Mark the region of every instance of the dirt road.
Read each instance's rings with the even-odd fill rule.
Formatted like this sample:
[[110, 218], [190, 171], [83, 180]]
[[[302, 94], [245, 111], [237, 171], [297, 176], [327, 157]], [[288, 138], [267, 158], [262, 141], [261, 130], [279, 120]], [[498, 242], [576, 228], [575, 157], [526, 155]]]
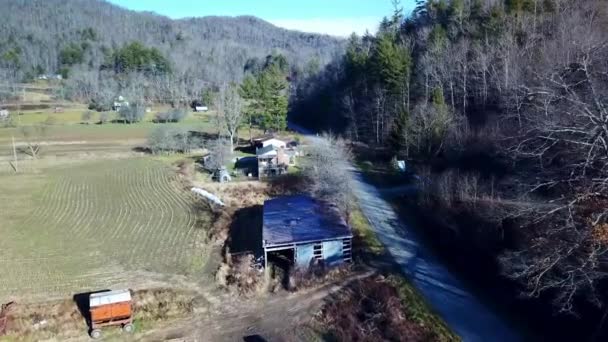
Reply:
[[293, 293], [283, 292], [258, 299], [245, 299], [225, 293], [212, 299], [208, 311], [197, 315], [170, 328], [151, 332], [143, 336], [140, 340], [145, 341], [173, 340], [180, 341], [242, 341], [249, 336], [258, 336], [267, 341], [307, 341], [314, 340], [316, 334], [312, 330], [303, 328], [319, 310], [327, 297], [355, 281], [373, 275], [373, 271], [357, 272], [344, 280], [330, 284], [305, 290], [301, 290]]

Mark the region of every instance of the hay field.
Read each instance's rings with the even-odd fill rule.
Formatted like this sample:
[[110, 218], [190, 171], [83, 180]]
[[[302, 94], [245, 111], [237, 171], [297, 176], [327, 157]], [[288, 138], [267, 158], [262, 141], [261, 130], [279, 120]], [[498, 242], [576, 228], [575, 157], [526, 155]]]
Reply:
[[169, 275], [191, 275], [200, 273], [206, 261], [203, 240], [208, 217], [193, 210], [194, 198], [183, 188], [175, 171], [165, 163], [148, 158], [96, 161], [47, 169], [37, 173], [0, 175], [0, 302], [17, 298], [35, 299], [44, 295], [52, 297], [70, 296], [79, 292], [106, 288], [117, 285], [132, 287], [145, 280], [133, 276], [139, 272]]

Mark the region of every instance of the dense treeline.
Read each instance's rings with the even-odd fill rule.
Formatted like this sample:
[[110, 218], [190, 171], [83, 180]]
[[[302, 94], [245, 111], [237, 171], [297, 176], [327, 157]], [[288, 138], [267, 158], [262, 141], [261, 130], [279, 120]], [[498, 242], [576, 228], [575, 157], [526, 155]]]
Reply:
[[100, 0], [4, 0], [0, 14], [0, 67], [3, 79], [18, 82], [30, 80], [41, 74], [62, 74], [67, 81], [66, 95], [76, 99], [106, 98], [121, 93], [135, 92], [152, 100], [185, 96], [199, 96], [203, 88], [228, 82], [239, 81], [244, 77], [244, 67], [254, 65], [270, 54], [285, 56], [295, 75], [312, 59], [322, 66], [343, 49], [343, 41], [332, 37], [285, 30], [253, 17], [209, 17], [174, 20], [154, 14], [130, 11]]
[[[331, 63], [322, 72], [300, 82], [293, 94], [292, 118], [313, 127], [341, 132], [351, 139], [386, 148], [421, 165], [443, 165], [433, 184], [444, 203], [457, 200], [461, 203], [490, 199], [493, 206], [480, 215], [491, 216], [502, 235], [508, 224], [517, 228], [517, 244], [500, 253], [500, 261], [505, 275], [520, 282], [525, 294], [532, 296], [549, 295], [559, 310], [574, 311], [575, 303], [587, 300], [604, 310], [608, 299], [603, 290], [608, 269], [608, 212], [606, 208], [608, 193], [608, 63], [608, 2], [600, 0], [431, 0], [419, 3], [411, 16], [405, 17], [399, 9], [383, 21], [377, 34], [350, 38], [345, 55]], [[484, 156], [482, 165], [469, 158], [466, 163], [455, 163], [468, 155]]]

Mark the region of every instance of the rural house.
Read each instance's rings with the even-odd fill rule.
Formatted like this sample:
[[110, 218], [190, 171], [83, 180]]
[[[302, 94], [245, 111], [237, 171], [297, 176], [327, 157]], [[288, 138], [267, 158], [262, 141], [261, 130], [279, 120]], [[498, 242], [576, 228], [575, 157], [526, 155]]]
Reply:
[[112, 106], [112, 110], [118, 112], [123, 107], [129, 107], [129, 102], [124, 100], [125, 99], [121, 96], [120, 95], [117, 99], [117, 101], [114, 101]]
[[266, 136], [264, 137], [253, 139], [253, 143], [256, 148], [256, 153], [258, 164], [258, 178], [260, 179], [277, 176], [286, 173], [289, 166], [296, 165], [296, 159], [299, 154], [297, 149], [295, 146], [289, 147], [287, 143], [271, 136]]
[[290, 160], [290, 159], [285, 150], [285, 147], [278, 147], [274, 145], [268, 145], [260, 148], [256, 148], [256, 152], [258, 167], [258, 178], [260, 179], [277, 176], [286, 173]]
[[269, 258], [278, 257], [288, 258], [297, 268], [306, 268], [317, 263], [332, 266], [351, 261], [352, 234], [351, 230], [339, 213], [336, 207], [325, 202], [317, 200], [305, 195], [297, 195], [277, 198], [265, 201], [263, 209], [263, 220], [262, 243], [264, 253], [265, 267]]

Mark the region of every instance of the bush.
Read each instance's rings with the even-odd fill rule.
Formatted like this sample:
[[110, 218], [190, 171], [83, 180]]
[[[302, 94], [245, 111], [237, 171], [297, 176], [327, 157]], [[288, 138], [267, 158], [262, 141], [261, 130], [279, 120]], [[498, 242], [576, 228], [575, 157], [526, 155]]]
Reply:
[[133, 104], [121, 107], [119, 111], [119, 117], [125, 121], [123, 122], [129, 123], [140, 122], [144, 118], [145, 114], [145, 106], [138, 104]]
[[93, 112], [91, 111], [85, 111], [82, 115], [81, 117], [81, 121], [85, 123], [89, 123], [93, 116]]
[[107, 123], [110, 119], [110, 113], [108, 112], [102, 112], [100, 115], [100, 119], [99, 123], [102, 124], [103, 124]]
[[53, 125], [57, 124], [57, 118], [55, 116], [51, 115], [50, 114], [44, 122], [45, 125]]
[[189, 129], [182, 127], [175, 127], [163, 125], [155, 128], [150, 134], [148, 138], [148, 146], [153, 154], [164, 153], [174, 153], [179, 152], [186, 153], [193, 149], [202, 147], [202, 143], [201, 139], [191, 134]]
[[172, 122], [178, 122], [182, 120], [187, 116], [187, 112], [185, 109], [179, 108], [175, 108], [165, 112], [157, 113], [154, 121], [157, 122], [161, 123]]

